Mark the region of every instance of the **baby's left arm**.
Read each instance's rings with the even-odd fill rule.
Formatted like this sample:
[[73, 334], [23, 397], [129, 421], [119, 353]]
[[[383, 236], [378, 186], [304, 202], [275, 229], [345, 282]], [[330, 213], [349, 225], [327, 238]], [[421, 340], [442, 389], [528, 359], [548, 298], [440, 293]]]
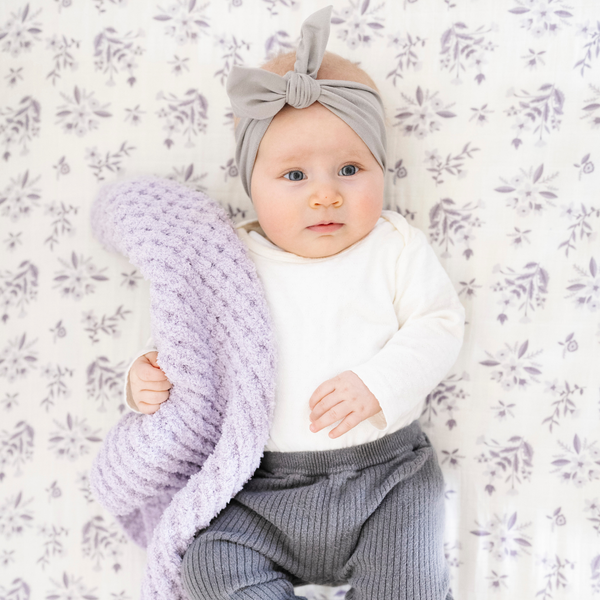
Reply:
[[[423, 232], [405, 223], [404, 231], [405, 245], [396, 264], [396, 292], [394, 304], [400, 327], [377, 354], [364, 363], [321, 384], [310, 399], [311, 419], [318, 430], [346, 417], [331, 433], [337, 438], [364, 420], [382, 412], [371, 424], [383, 430], [403, 415], [414, 409], [443, 378], [455, 362], [462, 344], [465, 312], [451, 281], [428, 242]], [[329, 392], [341, 377], [340, 388], [333, 393]], [[353, 403], [358, 409], [349, 410]], [[352, 379], [349, 372], [357, 376]]]

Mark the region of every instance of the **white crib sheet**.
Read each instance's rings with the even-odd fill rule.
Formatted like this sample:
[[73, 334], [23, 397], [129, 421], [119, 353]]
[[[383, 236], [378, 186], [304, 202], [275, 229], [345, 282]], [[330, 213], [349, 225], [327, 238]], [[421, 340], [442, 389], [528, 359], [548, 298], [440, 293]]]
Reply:
[[[389, 135], [386, 208], [398, 211], [427, 234], [468, 310], [466, 340], [458, 361], [429, 398], [420, 420], [436, 448], [446, 481], [446, 549], [455, 600], [585, 600], [600, 597], [600, 245], [597, 238], [600, 224], [600, 2], [587, 0], [332, 0], [334, 15], [328, 49], [360, 63], [378, 84], [387, 108]], [[232, 64], [256, 66], [278, 52], [295, 47], [303, 19], [329, 2], [286, 0], [52, 0], [2, 0], [0, 10], [0, 599], [138, 599], [146, 553], [127, 540], [113, 518], [93, 500], [87, 486], [87, 470], [105, 434], [124, 411], [121, 392], [125, 366], [150, 333], [148, 284], [123, 257], [105, 253], [91, 234], [88, 209], [101, 184], [144, 174], [173, 178], [218, 199], [236, 221], [253, 215], [234, 165], [232, 116], [224, 84]], [[305, 587], [297, 590], [312, 600], [343, 597], [347, 588]]]

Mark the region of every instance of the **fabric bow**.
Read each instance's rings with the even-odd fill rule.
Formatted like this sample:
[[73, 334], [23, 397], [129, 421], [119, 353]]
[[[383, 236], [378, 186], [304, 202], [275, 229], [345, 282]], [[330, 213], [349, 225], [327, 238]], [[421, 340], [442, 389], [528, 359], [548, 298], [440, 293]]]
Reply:
[[331, 5], [311, 14], [303, 23], [301, 29], [301, 39], [297, 49], [294, 69], [281, 76], [259, 68], [251, 68], [234, 65], [229, 75], [226, 87], [234, 113], [240, 120], [235, 132], [236, 142], [236, 162], [245, 191], [251, 198], [250, 189], [251, 175], [260, 142], [275, 115], [287, 104], [299, 109], [306, 108], [317, 101], [330, 110], [350, 126], [368, 147], [385, 172], [386, 165], [386, 138], [383, 103], [377, 91], [370, 87], [357, 82], [316, 78], [322, 61], [329, 36], [332, 10]]

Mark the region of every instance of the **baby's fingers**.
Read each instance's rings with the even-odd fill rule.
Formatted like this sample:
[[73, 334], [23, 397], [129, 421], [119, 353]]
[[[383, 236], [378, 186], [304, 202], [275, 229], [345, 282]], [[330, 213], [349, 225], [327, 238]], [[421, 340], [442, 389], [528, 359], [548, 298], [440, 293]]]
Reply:
[[158, 405], [164, 402], [168, 399], [170, 395], [168, 391], [156, 391], [146, 390], [141, 392], [137, 395], [138, 401], [138, 405]]
[[154, 382], [164, 381], [168, 381], [164, 372], [158, 367], [153, 367], [150, 363], [146, 362], [142, 362], [138, 367], [136, 374], [141, 381]]

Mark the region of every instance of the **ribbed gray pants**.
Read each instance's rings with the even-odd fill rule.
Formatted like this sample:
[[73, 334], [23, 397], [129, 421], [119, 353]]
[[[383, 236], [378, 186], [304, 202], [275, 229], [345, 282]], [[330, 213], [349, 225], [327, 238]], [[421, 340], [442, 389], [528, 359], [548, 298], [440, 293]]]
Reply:
[[182, 558], [182, 583], [191, 600], [282, 600], [302, 598], [294, 594], [294, 587], [311, 583], [329, 586], [351, 584], [346, 600], [453, 600], [449, 588], [449, 572], [443, 549], [444, 511], [443, 476], [429, 439], [416, 420], [406, 427], [372, 442], [347, 448], [312, 452], [264, 452], [259, 468], [241, 490], [205, 529], [200, 530]]

